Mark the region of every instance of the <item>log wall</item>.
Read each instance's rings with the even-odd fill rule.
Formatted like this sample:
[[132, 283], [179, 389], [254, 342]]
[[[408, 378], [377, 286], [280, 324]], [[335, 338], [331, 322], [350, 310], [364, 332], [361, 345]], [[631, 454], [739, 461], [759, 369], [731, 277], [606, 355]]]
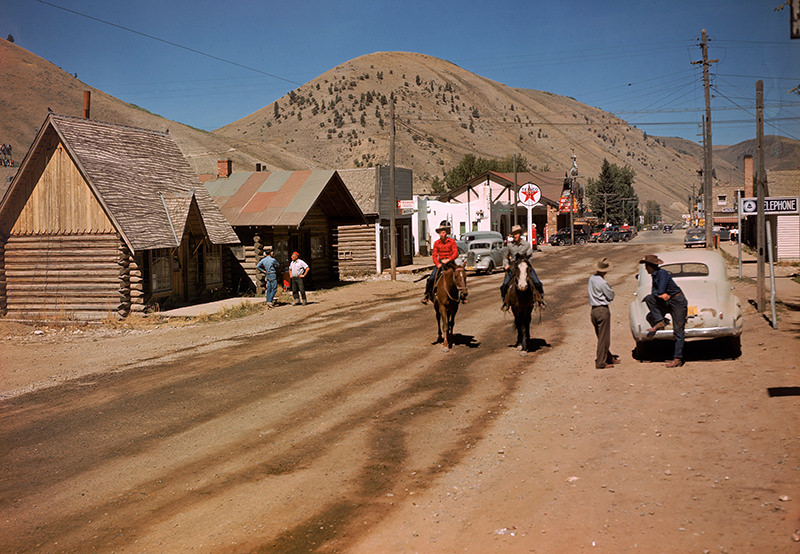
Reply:
[[6, 315], [7, 310], [6, 293], [7, 295], [6, 286], [5, 256], [5, 246], [6, 240], [0, 235], [0, 315]]
[[6, 282], [6, 311], [9, 318], [30, 319], [70, 319], [83, 320], [102, 319], [112, 312], [117, 312], [130, 301], [119, 283], [122, 277], [120, 262], [120, 238], [115, 234], [91, 234], [87, 235], [60, 235], [10, 236], [5, 245], [3, 258]]
[[368, 275], [376, 273], [376, 244], [375, 225], [350, 225], [346, 226], [338, 226], [334, 241], [334, 248], [338, 254], [338, 272], [341, 277], [347, 277]]

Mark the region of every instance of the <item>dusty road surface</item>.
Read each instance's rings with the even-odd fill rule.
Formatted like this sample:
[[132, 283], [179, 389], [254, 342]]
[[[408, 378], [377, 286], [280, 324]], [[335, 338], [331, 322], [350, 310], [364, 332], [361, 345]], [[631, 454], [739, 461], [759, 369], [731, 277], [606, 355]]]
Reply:
[[[456, 317], [456, 344], [449, 353], [431, 344], [437, 335], [432, 309], [419, 304], [421, 283], [377, 281], [313, 295], [309, 307], [285, 307], [235, 321], [119, 334], [95, 331], [34, 335], [24, 329], [3, 339], [0, 417], [0, 552], [138, 552], [275, 553], [308, 552], [408, 553], [490, 552], [797, 553], [800, 545], [792, 536], [800, 527], [800, 351], [797, 326], [773, 332], [747, 303], [742, 356], [735, 357], [714, 343], [690, 343], [685, 367], [667, 370], [662, 359], [634, 361], [626, 311], [635, 286], [636, 261], [644, 254], [663, 247], [640, 237], [630, 244], [548, 248], [535, 265], [545, 284], [548, 307], [532, 330], [535, 350], [523, 358], [515, 349], [511, 317], [498, 311], [500, 275], [469, 277], [470, 299]], [[612, 369], [594, 370], [594, 338], [584, 289], [594, 261], [608, 255], [616, 267], [608, 277], [618, 296], [612, 307], [612, 349], [623, 361]], [[754, 297], [753, 284], [738, 282], [735, 289], [743, 300]]]

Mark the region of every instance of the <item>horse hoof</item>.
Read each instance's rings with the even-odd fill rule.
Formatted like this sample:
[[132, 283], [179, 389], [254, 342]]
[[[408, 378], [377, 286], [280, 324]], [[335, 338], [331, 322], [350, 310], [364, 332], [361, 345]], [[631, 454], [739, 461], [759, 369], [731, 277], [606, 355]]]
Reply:
[[448, 353], [450, 351], [449, 347], [446, 346], [442, 348], [443, 352]]
[[527, 357], [528, 353], [527, 351], [521, 350], [519, 355], [522, 357]]
[[518, 345], [516, 346], [517, 350], [522, 351], [523, 351], [523, 347], [520, 345]]

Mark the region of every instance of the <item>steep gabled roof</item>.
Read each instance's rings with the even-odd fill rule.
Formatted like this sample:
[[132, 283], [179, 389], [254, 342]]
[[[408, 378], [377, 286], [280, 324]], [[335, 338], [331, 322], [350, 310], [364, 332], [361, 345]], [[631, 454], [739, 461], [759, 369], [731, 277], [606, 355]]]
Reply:
[[[210, 240], [215, 244], [237, 244], [239, 240], [190, 168], [175, 142], [165, 133], [50, 113], [17, 173], [17, 178], [24, 172], [32, 151], [37, 147], [46, 130], [50, 127], [58, 134], [68, 153], [127, 244], [135, 251], [178, 246], [188, 214], [188, 202], [195, 198]], [[175, 220], [179, 213], [184, 214], [184, 220]], [[178, 209], [178, 203], [185, 204], [186, 210]]]
[[205, 186], [226, 219], [232, 226], [300, 226], [315, 203], [324, 213], [338, 224], [350, 224], [365, 223], [363, 213], [335, 170], [304, 170], [299, 171], [247, 172], [234, 172], [230, 176], [206, 181]]
[[[517, 172], [517, 186], [521, 186], [527, 183], [533, 183], [541, 189], [543, 203], [557, 206], [563, 187], [564, 175], [558, 171], [540, 172]], [[453, 189], [438, 197], [439, 201], [448, 202], [465, 193], [467, 189], [485, 183], [488, 179], [505, 187], [509, 187], [514, 184], [514, 173], [502, 173], [490, 171], [477, 176], [461, 186]]]

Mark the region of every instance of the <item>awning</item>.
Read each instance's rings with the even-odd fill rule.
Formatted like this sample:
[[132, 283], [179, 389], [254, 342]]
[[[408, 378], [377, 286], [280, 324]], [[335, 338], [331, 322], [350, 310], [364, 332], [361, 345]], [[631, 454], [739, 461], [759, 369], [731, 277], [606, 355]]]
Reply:
[[715, 224], [736, 224], [738, 221], [737, 217], [725, 216], [723, 217], [714, 217], [714, 219], [713, 220]]

